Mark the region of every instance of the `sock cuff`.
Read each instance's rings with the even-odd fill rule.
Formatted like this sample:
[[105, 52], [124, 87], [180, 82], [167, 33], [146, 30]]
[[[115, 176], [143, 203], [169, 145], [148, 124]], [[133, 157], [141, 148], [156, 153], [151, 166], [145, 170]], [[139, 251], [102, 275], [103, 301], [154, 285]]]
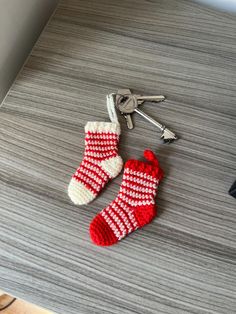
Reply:
[[151, 176], [156, 179], [160, 180], [163, 178], [164, 174], [163, 170], [160, 168], [159, 163], [156, 157], [152, 151], [146, 150], [144, 152], [144, 156], [148, 161], [149, 162], [145, 162], [137, 160], [129, 159], [125, 164], [125, 170], [130, 169], [130, 171], [134, 173], [141, 172]]
[[120, 128], [120, 124], [115, 122], [97, 122], [89, 121], [85, 126], [85, 133], [90, 132], [97, 133], [95, 132], [104, 133], [102, 132], [109, 133], [114, 133], [118, 135], [120, 135], [121, 131]]

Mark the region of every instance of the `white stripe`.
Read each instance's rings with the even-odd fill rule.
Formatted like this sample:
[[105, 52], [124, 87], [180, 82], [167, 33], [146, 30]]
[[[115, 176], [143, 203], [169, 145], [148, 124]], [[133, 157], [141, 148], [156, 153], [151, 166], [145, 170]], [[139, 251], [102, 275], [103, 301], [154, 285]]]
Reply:
[[110, 205], [113, 207], [111, 208], [114, 208], [121, 217], [123, 220], [123, 221], [127, 227], [127, 229], [133, 228], [132, 227], [128, 219], [123, 210], [122, 208], [122, 210], [114, 203]]
[[111, 152], [103, 152], [99, 153], [91, 152], [85, 150], [85, 156], [88, 157], [86, 156], [95, 157], [109, 157], [113, 155], [113, 153]]
[[98, 135], [92, 134], [87, 134], [85, 138], [90, 141], [93, 140], [103, 140], [101, 139], [108, 140], [112, 140], [116, 141], [119, 137], [117, 135], [109, 134], [102, 134], [102, 133]]
[[[121, 192], [125, 194], [125, 195], [137, 198], [142, 198], [144, 199], [151, 198], [153, 197], [155, 192], [154, 190], [144, 189], [140, 189], [140, 190], [136, 192], [128, 190], [127, 188], [122, 188], [121, 186], [120, 191]], [[145, 193], [150, 193], [148, 194], [143, 194]]]
[[[99, 162], [90, 156], [86, 156], [85, 160], [90, 162], [92, 163], [96, 162], [95, 163], [100, 166], [100, 162]], [[105, 155], [102, 154], [98, 157], [102, 157]], [[88, 166], [90, 167], [89, 164]]]
[[108, 215], [106, 213], [104, 209], [101, 213], [101, 214], [109, 226], [113, 232], [114, 234], [117, 237], [118, 241], [121, 235], [119, 231]]
[[[96, 182], [96, 183], [101, 184], [105, 181], [103, 180], [98, 178], [97, 175], [94, 174], [90, 171], [81, 167], [80, 167], [79, 171], [85, 174], [86, 175], [90, 178], [94, 179]], [[80, 174], [80, 173], [76, 172], [76, 174], [79, 178]]]
[[149, 182], [146, 180], [144, 180], [140, 178], [136, 178], [131, 175], [128, 175], [124, 174], [123, 176], [123, 180], [128, 180], [135, 183], [138, 183], [147, 187], [152, 188], [156, 188], [157, 182], [157, 180], [155, 183]]
[[115, 203], [113, 203], [110, 205], [113, 209], [113, 210], [117, 212], [121, 217], [123, 221], [122, 222], [123, 225], [122, 230], [125, 230], [125, 224], [128, 229], [131, 227], [131, 226], [128, 220], [128, 219], [125, 214], [123, 210], [118, 207]]
[[147, 205], [154, 204], [154, 199], [152, 198], [149, 200], [144, 200], [136, 201], [130, 200], [130, 198], [125, 196], [121, 194], [119, 194], [119, 198], [126, 202], [131, 206], [138, 206]]
[[119, 239], [123, 238], [126, 234], [126, 232], [125, 225], [123, 223], [111, 208], [109, 208], [109, 207], [105, 209], [107, 213], [115, 222], [118, 226], [117, 230], [119, 230], [120, 234], [120, 235]]
[[111, 150], [116, 150], [117, 148], [117, 146], [116, 145], [110, 146], [100, 146], [102, 145], [98, 146], [92, 146], [88, 145], [90, 146], [86, 147], [86, 150], [90, 149], [91, 150], [100, 151], [104, 152], [102, 151]]
[[[136, 219], [132, 211], [119, 199], [117, 201], [118, 203], [127, 214], [128, 215], [130, 220], [135, 228], [137, 228], [138, 227]], [[130, 232], [134, 229], [130, 228], [129, 231]]]
[[108, 133], [115, 134], [120, 134], [120, 127], [119, 123], [113, 122], [114, 123], [106, 122], [92, 121], [88, 121], [85, 126], [85, 132], [88, 133], [105, 133], [110, 134]]
[[154, 194], [156, 192], [157, 186], [151, 188], [149, 187], [141, 187], [137, 185], [131, 184], [133, 183], [123, 181], [121, 185], [121, 189], [130, 189], [140, 192], [152, 193]]
[[[81, 165], [81, 167], [83, 167], [89, 170], [91, 170], [97, 173], [99, 177], [101, 177], [106, 180], [108, 177], [102, 170], [94, 166], [89, 165], [89, 164], [84, 161]], [[79, 166], [78, 170], [81, 169]], [[98, 162], [97, 164], [100, 166], [100, 165]]]
[[93, 189], [97, 190], [95, 191], [100, 191], [100, 186], [99, 186], [91, 180], [86, 176], [85, 176], [82, 174], [78, 174], [77, 178], [78, 182], [80, 178], [82, 179], [93, 187]]
[[136, 171], [129, 168], [126, 168], [125, 173], [127, 172], [129, 174], [141, 177], [141, 178], [145, 178], [154, 182], [157, 182], [158, 180], [159, 179], [155, 178], [154, 177], [143, 172]]
[[[85, 144], [85, 146], [89, 148], [90, 147], [94, 146], [99, 147], [105, 146], [105, 147], [109, 146], [113, 146], [117, 147], [117, 141], [114, 141], [110, 140], [105, 142], [104, 140], [104, 142], [101, 140], [87, 140]], [[103, 145], [100, 144], [102, 143]]]

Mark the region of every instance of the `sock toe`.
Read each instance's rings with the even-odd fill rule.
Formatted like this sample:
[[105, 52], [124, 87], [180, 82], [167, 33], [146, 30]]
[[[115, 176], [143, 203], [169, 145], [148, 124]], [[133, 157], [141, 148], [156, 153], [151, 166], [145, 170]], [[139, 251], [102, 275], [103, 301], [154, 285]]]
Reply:
[[104, 219], [101, 214], [98, 214], [93, 220], [90, 225], [90, 236], [93, 243], [100, 246], [108, 246], [113, 244], [117, 242], [118, 240], [116, 236], [114, 234], [112, 230]]
[[77, 205], [83, 205], [87, 204], [93, 200], [96, 196], [80, 182], [79, 183], [76, 179], [72, 178], [69, 184], [68, 189], [68, 194], [73, 203]]

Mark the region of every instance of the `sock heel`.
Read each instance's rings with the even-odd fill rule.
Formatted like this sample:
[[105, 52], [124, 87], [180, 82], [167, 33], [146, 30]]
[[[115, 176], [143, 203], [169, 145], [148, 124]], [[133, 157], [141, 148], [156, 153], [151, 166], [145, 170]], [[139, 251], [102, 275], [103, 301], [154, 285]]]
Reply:
[[111, 177], [109, 178], [114, 178], [119, 174], [122, 169], [123, 165], [123, 161], [121, 157], [118, 155], [115, 157], [114, 157], [101, 161], [100, 165], [103, 170]]
[[136, 219], [137, 220], [140, 227], [145, 225], [149, 223], [152, 219], [156, 217], [157, 213], [157, 210], [156, 205], [150, 204], [152, 205], [148, 205], [138, 206], [138, 207], [134, 209], [134, 215]]

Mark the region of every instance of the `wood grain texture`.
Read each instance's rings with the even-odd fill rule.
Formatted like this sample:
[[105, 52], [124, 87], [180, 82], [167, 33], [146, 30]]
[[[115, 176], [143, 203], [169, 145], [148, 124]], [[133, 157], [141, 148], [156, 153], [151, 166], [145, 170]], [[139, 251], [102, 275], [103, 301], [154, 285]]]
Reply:
[[[236, 17], [208, 8], [187, 0], [146, 1], [84, 0], [62, 0], [53, 18], [38, 42], [31, 56], [8, 96], [0, 112], [1, 139], [0, 170], [0, 288], [14, 295], [62, 314], [110, 313], [115, 314], [152, 314], [206, 313], [233, 314], [236, 310], [236, 201], [226, 193], [235, 179], [236, 160], [235, 156], [236, 138], [235, 107], [236, 59]], [[156, 128], [135, 114], [134, 119], [136, 126], [132, 132], [127, 130], [124, 121], [120, 118], [122, 129], [120, 152], [125, 161], [130, 157], [141, 158], [143, 150], [148, 147], [157, 153], [167, 176], [160, 187], [158, 200], [159, 216], [149, 225], [131, 235], [117, 245], [107, 248], [96, 247], [90, 242], [88, 229], [91, 219], [116, 196], [122, 176], [109, 183], [103, 193], [92, 204], [78, 208], [71, 204], [66, 192], [70, 177], [82, 158], [84, 146], [84, 125], [89, 120], [108, 121], [105, 103], [105, 95], [124, 86], [145, 94], [165, 94], [168, 100], [160, 104], [144, 104], [145, 112], [164, 123], [180, 136], [180, 140], [168, 146], [162, 145]]]

